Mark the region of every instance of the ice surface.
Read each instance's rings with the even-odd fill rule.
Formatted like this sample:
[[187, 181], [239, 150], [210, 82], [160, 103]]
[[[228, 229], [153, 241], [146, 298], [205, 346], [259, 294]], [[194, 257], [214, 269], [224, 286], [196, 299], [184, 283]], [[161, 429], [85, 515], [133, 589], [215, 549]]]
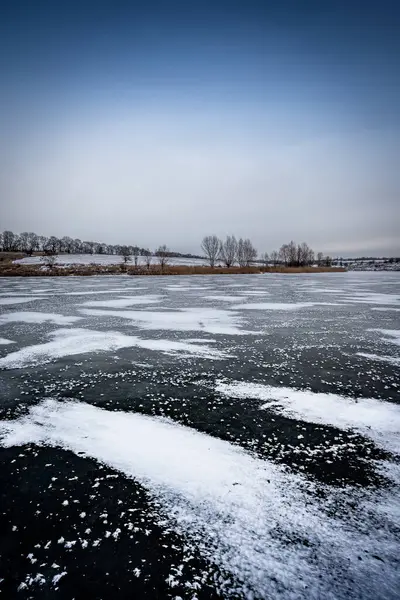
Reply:
[[393, 365], [400, 365], [400, 358], [383, 355], [379, 355], [371, 353], [368, 353], [358, 352], [357, 355], [368, 359], [384, 362], [386, 362]]
[[181, 352], [202, 357], [215, 358], [223, 358], [228, 355], [203, 345], [198, 345], [161, 339], [153, 340], [144, 340], [134, 336], [129, 336], [113, 331], [96, 331], [78, 328], [74, 329], [60, 329], [52, 332], [48, 335], [54, 340], [47, 343], [29, 346], [0, 358], [0, 367], [7, 368], [22, 368], [49, 361], [66, 356], [98, 352], [114, 351], [123, 348], [135, 347], [167, 353]]
[[373, 328], [375, 329], [370, 329], [370, 331], [375, 331], [381, 333], [384, 337], [385, 341], [387, 341], [400, 346], [400, 330], [389, 329]]
[[400, 305], [400, 295], [395, 294], [375, 293], [355, 292], [351, 295], [346, 295], [346, 301], [354, 303], [366, 304], [385, 305]]
[[337, 306], [337, 303], [317, 302], [303, 302], [289, 303], [267, 302], [259, 303], [236, 304], [231, 308], [235, 309], [262, 310], [267, 310], [286, 311], [295, 310], [317, 306]]
[[6, 345], [14, 343], [12, 340], [9, 340], [5, 338], [0, 337], [0, 345]]
[[[350, 492], [353, 501], [368, 506], [368, 510], [360, 509], [363, 519], [348, 515], [344, 522], [334, 517], [329, 503], [330, 516], [323, 500], [305, 492], [313, 487], [306, 478], [286, 472], [283, 468], [256, 458], [234, 445], [164, 419], [132, 413], [112, 412], [82, 403], [47, 399], [30, 409], [29, 413], [15, 421], [0, 421], [1, 444], [6, 447], [31, 443], [58, 447], [93, 458], [139, 481], [161, 502], [163, 516], [210, 560], [232, 574], [236, 581], [233, 588], [244, 598], [281, 598], [342, 600], [349, 597], [348, 577], [363, 599], [395, 598], [398, 583], [395, 565], [398, 548], [397, 541], [390, 527], [383, 535], [374, 527], [374, 508], [378, 502], [382, 503], [382, 495], [366, 494], [357, 499], [357, 491]], [[329, 490], [329, 499], [348, 500], [347, 490]]]
[[31, 323], [39, 323], [50, 322], [59, 325], [69, 325], [83, 318], [79, 316], [66, 316], [54, 313], [31, 312], [28, 311], [24, 312], [20, 312], [6, 313], [0, 316], [0, 324], [16, 322]]
[[206, 308], [188, 308], [175, 311], [159, 311], [161, 312], [141, 310], [143, 311], [120, 311], [88, 309], [81, 309], [80, 312], [85, 315], [94, 316], [117, 317], [129, 320], [135, 326], [148, 330], [202, 331], [214, 334], [237, 335], [244, 335], [250, 332], [238, 328], [242, 322], [242, 318], [229, 311], [220, 309]]
[[149, 304], [153, 304], [161, 302], [163, 296], [159, 295], [137, 295], [139, 296], [127, 297], [127, 296], [120, 298], [108, 300], [88, 301], [81, 304], [81, 306], [96, 307], [123, 308], [135, 305]]
[[400, 452], [400, 405], [371, 398], [354, 399], [338, 395], [312, 392], [308, 390], [299, 390], [286, 387], [278, 387], [246, 382], [240, 382], [226, 383], [221, 381], [216, 383], [216, 390], [229, 397], [244, 398], [266, 401], [262, 408], [271, 410], [290, 418], [298, 419], [314, 423], [321, 423], [344, 429], [351, 428], [372, 439], [377, 445], [393, 452]]
[[140, 287], [138, 286], [133, 288], [132, 287], [128, 288], [128, 287], [123, 288], [111, 289], [105, 289], [93, 290], [93, 289], [85, 291], [79, 291], [65, 292], [65, 295], [75, 296], [86, 295], [109, 294], [114, 293], [126, 293], [127, 291], [134, 290], [134, 291], [139, 290], [144, 290], [148, 287]]
[[226, 302], [241, 302], [244, 298], [245, 300], [245, 296], [238, 296], [218, 295], [210, 295], [208, 296], [203, 296], [203, 299], [213, 301], [213, 300], [217, 301]]
[[32, 296], [30, 297], [1, 297], [0, 300], [0, 305], [4, 305], [21, 304], [31, 302], [35, 300], [37, 300], [44, 299], [37, 296]]

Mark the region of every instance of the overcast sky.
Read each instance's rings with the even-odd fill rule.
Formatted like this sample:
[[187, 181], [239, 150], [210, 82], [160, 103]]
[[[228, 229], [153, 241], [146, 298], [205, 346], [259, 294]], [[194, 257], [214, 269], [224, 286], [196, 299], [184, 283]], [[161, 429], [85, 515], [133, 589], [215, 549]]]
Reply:
[[309, 1], [202, 0], [125, 2], [112, 0], [38, 2], [13, 0], [3, 3], [0, 21], [0, 162], [1, 228], [115, 243], [136, 244], [153, 248], [164, 243], [176, 251], [199, 253], [202, 236], [212, 233], [250, 237], [260, 252], [270, 251], [291, 240], [306, 241], [316, 250], [337, 255], [400, 255], [400, 136], [400, 7], [397, 1], [356, 2], [339, 0]]

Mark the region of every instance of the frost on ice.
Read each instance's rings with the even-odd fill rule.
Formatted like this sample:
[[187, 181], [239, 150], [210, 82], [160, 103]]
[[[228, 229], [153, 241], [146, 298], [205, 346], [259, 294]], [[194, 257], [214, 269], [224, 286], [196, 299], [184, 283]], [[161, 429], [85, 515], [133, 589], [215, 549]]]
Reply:
[[[353, 491], [351, 497], [360, 504], [363, 526], [359, 529], [360, 515], [350, 516], [344, 521], [331, 515], [322, 501], [304, 492], [313, 485], [301, 476], [288, 473], [282, 468], [254, 457], [234, 445], [164, 419], [132, 413], [112, 412], [82, 403], [47, 399], [30, 409], [29, 414], [14, 421], [1, 421], [0, 433], [4, 447], [32, 443], [59, 447], [93, 458], [139, 481], [159, 499], [164, 513], [172, 525], [198, 547], [205, 557], [231, 574], [242, 597], [267, 597], [281, 598], [346, 598], [348, 593], [346, 578], [350, 575], [362, 598], [370, 600], [395, 594], [397, 579], [393, 565], [397, 559], [397, 543], [388, 530], [383, 538], [374, 527], [365, 528], [374, 498], [371, 493], [367, 510], [363, 509], [363, 496]], [[351, 562], [350, 557], [363, 555], [363, 561]], [[119, 533], [117, 529], [111, 534], [117, 540]], [[338, 497], [346, 496], [346, 490], [341, 490]], [[381, 495], [380, 510], [385, 503]], [[336, 493], [330, 489], [330, 499]]]

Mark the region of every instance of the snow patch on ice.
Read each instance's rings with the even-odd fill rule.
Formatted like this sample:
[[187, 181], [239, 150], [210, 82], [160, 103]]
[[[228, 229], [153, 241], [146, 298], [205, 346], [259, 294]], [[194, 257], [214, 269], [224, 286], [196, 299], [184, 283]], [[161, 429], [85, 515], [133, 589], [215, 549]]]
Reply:
[[371, 360], [374, 360], [388, 363], [396, 366], [400, 365], [400, 358], [383, 355], [379, 355], [371, 353], [369, 353], [357, 352], [357, 355]]
[[369, 331], [374, 331], [380, 333], [384, 336], [383, 340], [394, 344], [400, 346], [400, 330], [389, 329], [373, 328], [374, 329], [369, 329]]
[[246, 297], [242, 296], [238, 297], [238, 296], [217, 295], [216, 295], [211, 295], [207, 296], [203, 296], [202, 298], [206, 300], [214, 301], [229, 302], [241, 302]]
[[60, 329], [47, 334], [54, 340], [47, 343], [29, 346], [0, 358], [0, 367], [7, 368], [22, 368], [40, 363], [49, 362], [55, 359], [67, 356], [97, 352], [115, 351], [119, 349], [136, 347], [171, 354], [178, 352], [215, 359], [226, 358], [228, 354], [209, 348], [204, 345], [198, 345], [161, 339], [153, 340], [146, 340], [133, 336], [129, 336], [113, 331], [96, 331], [77, 328], [75, 329]]
[[251, 332], [240, 329], [239, 326], [242, 322], [242, 318], [229, 311], [220, 309], [206, 308], [187, 308], [174, 311], [121, 311], [86, 309], [80, 309], [81, 314], [92, 316], [111, 316], [129, 320], [134, 326], [149, 330], [201, 331], [213, 334], [238, 335], [245, 335]]
[[163, 296], [159, 295], [137, 295], [139, 296], [129, 297], [125, 296], [120, 298], [108, 300], [88, 301], [81, 304], [81, 306], [95, 307], [124, 308], [135, 305], [149, 304], [153, 304], [161, 302]]
[[66, 316], [54, 313], [33, 312], [26, 311], [22, 312], [7, 313], [0, 316], [0, 324], [16, 322], [31, 323], [41, 323], [48, 322], [60, 325], [69, 325], [83, 318], [79, 316]]
[[244, 382], [238, 382], [226, 383], [220, 380], [216, 385], [216, 390], [227, 397], [261, 400], [266, 402], [261, 407], [278, 413], [290, 418], [298, 419], [313, 423], [321, 423], [344, 429], [353, 429], [372, 440], [379, 446], [393, 452], [400, 453], [400, 405], [371, 398], [354, 399], [334, 394], [320, 393], [284, 387], [277, 387], [260, 384]]
[[6, 345], [10, 344], [15, 343], [14, 341], [10, 340], [9, 340], [5, 338], [0, 337], [0, 345]]
[[63, 294], [72, 296], [89, 295], [105, 294], [118, 293], [125, 293], [131, 290], [142, 290], [149, 289], [146, 287], [138, 287], [130, 288], [126, 287], [126, 288], [111, 289], [103, 290], [96, 290], [80, 291], [66, 292]]
[[[371, 494], [361, 531], [359, 518], [349, 512], [345, 522], [327, 514], [322, 500], [304, 492], [313, 486], [306, 478], [286, 472], [284, 468], [255, 458], [238, 447], [168, 420], [133, 413], [113, 412], [82, 403], [47, 399], [30, 409], [29, 414], [14, 421], [0, 421], [1, 444], [7, 447], [29, 443], [59, 447], [97, 460], [139, 481], [160, 501], [163, 508], [162, 515], [210, 560], [237, 579], [233, 589], [244, 598], [264, 597], [309, 599], [314, 598], [344, 599], [348, 597], [348, 578], [351, 574], [352, 586], [364, 600], [395, 596], [397, 581], [396, 565], [398, 545], [390, 526], [383, 535], [373, 527], [365, 527], [371, 511], [382, 505], [382, 497]], [[329, 490], [329, 497], [346, 498], [347, 490]], [[360, 504], [367, 502], [352, 489], [350, 497]]]
[[396, 305], [400, 304], [400, 295], [395, 294], [375, 293], [358, 292], [354, 292], [351, 296], [349, 295], [346, 296], [346, 302], [365, 304], [382, 305]]
[[0, 305], [4, 305], [21, 304], [43, 299], [43, 297], [34, 296], [28, 297], [17, 297], [13, 296], [15, 297], [1, 297], [0, 300]]
[[337, 303], [319, 302], [306, 302], [288, 303], [266, 302], [258, 303], [236, 304], [232, 307], [235, 311], [236, 309], [257, 310], [266, 310], [283, 311], [287, 311], [296, 310], [304, 308], [308, 308], [316, 306], [335, 306], [342, 305]]

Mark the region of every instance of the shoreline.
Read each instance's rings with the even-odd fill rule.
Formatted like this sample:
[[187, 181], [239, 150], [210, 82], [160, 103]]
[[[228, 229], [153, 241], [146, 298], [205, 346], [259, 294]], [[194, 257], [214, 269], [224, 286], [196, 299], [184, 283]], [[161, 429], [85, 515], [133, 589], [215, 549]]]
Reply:
[[347, 272], [346, 267], [229, 267], [221, 267], [169, 265], [162, 268], [158, 265], [152, 265], [148, 268], [143, 266], [125, 265], [120, 264], [103, 266], [99, 265], [76, 265], [65, 267], [57, 267], [45, 268], [41, 265], [25, 265], [9, 263], [0, 266], [0, 277], [54, 277], [77, 276], [118, 275], [143, 276], [165, 276], [188, 275], [215, 275], [266, 274], [270, 273], [291, 274], [332, 273], [340, 273]]

